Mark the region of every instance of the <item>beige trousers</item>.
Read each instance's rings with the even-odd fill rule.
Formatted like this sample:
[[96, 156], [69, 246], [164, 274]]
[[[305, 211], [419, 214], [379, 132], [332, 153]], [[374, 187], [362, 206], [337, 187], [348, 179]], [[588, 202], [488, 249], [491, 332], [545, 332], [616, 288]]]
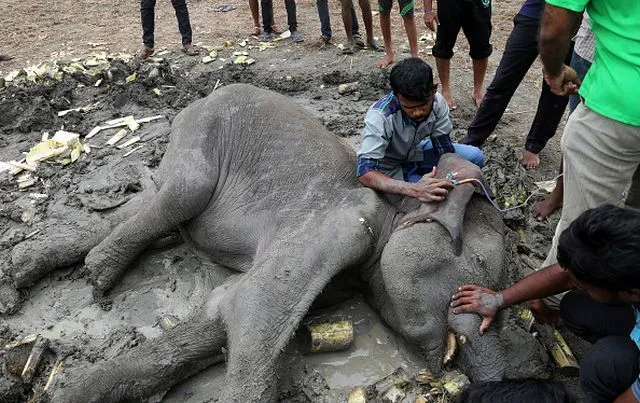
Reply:
[[[542, 267], [547, 267], [557, 263], [557, 245], [560, 234], [584, 211], [604, 204], [625, 205], [631, 208], [640, 209], [640, 173], [638, 169], [640, 161], [640, 126], [627, 125], [603, 116], [591, 110], [581, 103], [571, 115], [566, 125], [561, 143], [563, 156], [564, 182], [564, 197], [561, 218], [557, 226], [551, 248]], [[562, 294], [543, 299], [545, 304], [551, 308], [558, 309]]]

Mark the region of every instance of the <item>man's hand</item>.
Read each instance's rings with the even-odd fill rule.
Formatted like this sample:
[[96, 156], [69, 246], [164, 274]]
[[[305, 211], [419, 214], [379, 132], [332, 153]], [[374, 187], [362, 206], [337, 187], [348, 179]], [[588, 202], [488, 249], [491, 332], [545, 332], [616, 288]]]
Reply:
[[563, 64], [559, 74], [555, 76], [550, 75], [546, 70], [544, 73], [544, 78], [553, 93], [560, 96], [565, 96], [577, 94], [580, 86], [581, 82], [575, 70], [568, 66]]
[[452, 189], [454, 185], [451, 181], [452, 180], [435, 178], [437, 171], [435, 166], [432, 171], [421, 178], [414, 186], [413, 196], [423, 203], [435, 201], [441, 201], [445, 199], [448, 193], [448, 189]]
[[459, 288], [457, 293], [453, 296], [451, 305], [454, 309], [454, 313], [469, 313], [473, 312], [478, 313], [482, 316], [483, 320], [480, 327], [480, 334], [484, 333], [492, 323], [495, 316], [502, 307], [503, 303], [503, 295], [489, 289], [473, 285], [464, 285]]
[[435, 32], [436, 30], [436, 25], [440, 25], [439, 24], [436, 14], [432, 11], [434, 10], [425, 10], [424, 13], [424, 22], [427, 28]]

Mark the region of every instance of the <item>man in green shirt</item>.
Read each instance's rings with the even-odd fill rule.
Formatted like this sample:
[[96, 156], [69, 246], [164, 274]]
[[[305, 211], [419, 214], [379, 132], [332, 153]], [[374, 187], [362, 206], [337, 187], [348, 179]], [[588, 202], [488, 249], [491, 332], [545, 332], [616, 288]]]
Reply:
[[[558, 237], [569, 224], [584, 211], [606, 203], [625, 204], [629, 207], [640, 209], [640, 173], [638, 167], [640, 160], [640, 103], [637, 98], [640, 93], [640, 0], [546, 0], [540, 32], [539, 44], [546, 80], [553, 92], [559, 95], [568, 95], [579, 91], [582, 102], [571, 115], [566, 126], [562, 140], [564, 179], [564, 199], [561, 219], [558, 224], [551, 248], [543, 267], [547, 267], [557, 263], [556, 253]], [[580, 18], [585, 8], [591, 18], [592, 29], [596, 39], [595, 59], [582, 84], [578, 78], [575, 71], [564, 63], [564, 57], [569, 47], [571, 38], [580, 23]], [[549, 308], [558, 308], [560, 296], [543, 300]], [[545, 306], [537, 303], [538, 310], [544, 311]]]

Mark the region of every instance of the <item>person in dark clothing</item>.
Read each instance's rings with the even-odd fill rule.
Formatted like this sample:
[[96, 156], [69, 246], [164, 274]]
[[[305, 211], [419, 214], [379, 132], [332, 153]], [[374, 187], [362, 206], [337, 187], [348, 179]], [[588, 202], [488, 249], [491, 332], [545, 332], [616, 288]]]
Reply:
[[[331, 43], [332, 33], [328, 0], [317, 0], [316, 3], [318, 13], [320, 21], [321, 34], [321, 38], [325, 45]], [[359, 32], [359, 26], [356, 12], [352, 4], [352, 6], [350, 11], [352, 24], [351, 29], [352, 37], [354, 42], [357, 46], [364, 47], [365, 45]]]
[[560, 315], [567, 329], [594, 345], [580, 362], [580, 383], [590, 402], [636, 402], [640, 400], [640, 349], [640, 271], [637, 266], [640, 259], [640, 213], [630, 209], [624, 209], [610, 204], [583, 211], [561, 234], [557, 244], [557, 259], [558, 263], [536, 272], [504, 290], [497, 292], [475, 285], [462, 285], [453, 297], [452, 305], [454, 314], [478, 312], [483, 319], [480, 329], [481, 334], [490, 326], [499, 311], [514, 305], [568, 291], [560, 302]]
[[[436, 41], [431, 53], [436, 59], [436, 65], [441, 84], [442, 93], [450, 109], [454, 111], [457, 107], [452, 94], [450, 84], [450, 61], [454, 54], [454, 47], [461, 28], [468, 40], [470, 50], [469, 54], [472, 60], [474, 88], [471, 96], [478, 108], [484, 96], [484, 83], [488, 62], [488, 58], [491, 54], [493, 49], [490, 39], [492, 29], [491, 18], [491, 0], [448, 0], [438, 1], [437, 16], [433, 12], [433, 0], [424, 0], [424, 20], [427, 27], [431, 30], [436, 32]], [[436, 31], [436, 24], [439, 24]]]
[[470, 385], [455, 399], [455, 403], [509, 403], [522, 402], [551, 403], [578, 403], [579, 399], [563, 384], [556, 381], [537, 379], [521, 379], [474, 383]]
[[[541, 16], [544, 6], [544, 0], [526, 0], [523, 6], [514, 19], [514, 27], [507, 41], [503, 55], [494, 77], [474, 118], [468, 129], [467, 134], [460, 143], [478, 146], [482, 145], [495, 129], [520, 83], [538, 56], [538, 33]], [[549, 86], [543, 81], [541, 94], [538, 103], [537, 110], [525, 143], [525, 150], [521, 160], [522, 164], [529, 169], [534, 169], [538, 167], [540, 162], [538, 155], [550, 138], [554, 135], [568, 103], [568, 97], [555, 95], [550, 90]], [[571, 48], [566, 57], [566, 63], [569, 64], [573, 52]]]
[[[154, 51], [154, 38], [155, 10], [156, 0], [141, 0], [141, 19], [143, 34], [143, 46], [138, 53], [139, 59], [145, 59], [152, 55]], [[192, 44], [192, 33], [187, 6], [185, 0], [171, 0], [172, 4], [174, 8], [178, 23], [179, 30], [182, 37], [182, 41], [183, 51], [190, 56], [194, 56], [199, 54], [199, 49]]]
[[[275, 34], [272, 27], [273, 15], [273, 11], [272, 0], [261, 0], [262, 13], [263, 19], [263, 32], [260, 38], [260, 41], [269, 41], [273, 39]], [[297, 43], [305, 41], [303, 37], [297, 30], [297, 26], [296, 5], [295, 0], [285, 0], [285, 5], [287, 16], [288, 27], [291, 34], [291, 40]]]

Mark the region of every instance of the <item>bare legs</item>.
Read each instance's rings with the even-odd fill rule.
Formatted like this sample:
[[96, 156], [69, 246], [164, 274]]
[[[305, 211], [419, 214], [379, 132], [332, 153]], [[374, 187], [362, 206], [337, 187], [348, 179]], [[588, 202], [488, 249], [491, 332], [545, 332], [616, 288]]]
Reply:
[[484, 97], [484, 81], [487, 69], [488, 61], [488, 57], [483, 59], [472, 59], [473, 69], [474, 87], [472, 97], [477, 107], [479, 107]]
[[[436, 65], [442, 88], [442, 93], [451, 111], [458, 108], [451, 91], [450, 80], [450, 59], [436, 58]], [[473, 70], [474, 88], [471, 96], [478, 108], [484, 97], [484, 83], [488, 62], [488, 58], [483, 59], [476, 59], [472, 60], [473, 66]]]
[[[392, 46], [391, 37], [391, 21], [390, 12], [380, 12], [380, 25], [384, 40], [385, 50], [385, 56], [377, 62], [376, 67], [381, 68], [385, 68], [394, 62], [394, 57], [395, 57]], [[405, 29], [409, 42], [411, 55], [414, 57], [418, 57], [417, 32], [413, 15], [404, 15], [403, 20]]]

